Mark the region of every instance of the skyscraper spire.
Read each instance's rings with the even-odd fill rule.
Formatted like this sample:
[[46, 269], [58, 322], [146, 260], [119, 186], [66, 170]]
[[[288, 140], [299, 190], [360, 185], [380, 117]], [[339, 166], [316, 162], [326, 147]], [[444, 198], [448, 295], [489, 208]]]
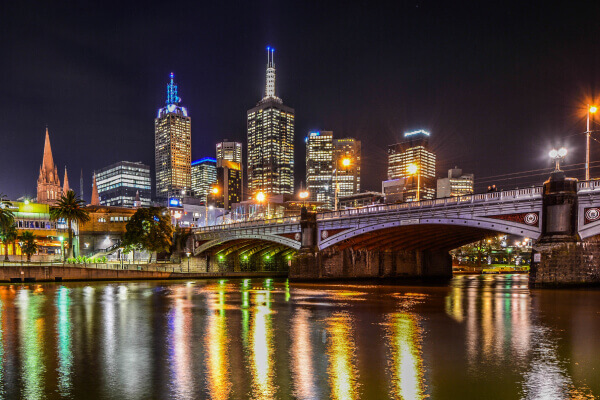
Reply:
[[91, 205], [95, 206], [99, 206], [100, 204], [100, 202], [95, 173], [94, 172], [93, 179], [92, 195], [91, 200]]
[[275, 97], [275, 73], [274, 52], [274, 48], [270, 47], [267, 47], [267, 62], [266, 79], [266, 83], [265, 98]]
[[179, 97], [178, 96], [177, 90], [177, 86], [174, 82], [174, 74], [172, 71], [170, 74], [170, 81], [167, 85], [167, 96], [166, 105], [168, 106], [173, 104], [176, 105], [180, 102], [181, 102], [181, 98]]
[[63, 194], [66, 195], [69, 190], [70, 190], [69, 185], [67, 173], [67, 167], [65, 166], [64, 178], [63, 183]]

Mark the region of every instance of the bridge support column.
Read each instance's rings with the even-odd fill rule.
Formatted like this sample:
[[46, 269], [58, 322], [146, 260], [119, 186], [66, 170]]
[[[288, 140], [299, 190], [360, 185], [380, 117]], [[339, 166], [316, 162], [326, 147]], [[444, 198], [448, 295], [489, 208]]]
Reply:
[[600, 284], [600, 243], [596, 240], [581, 241], [578, 237], [577, 179], [565, 177], [564, 172], [556, 170], [544, 184], [542, 222], [542, 235], [538, 241], [533, 247], [531, 269], [529, 279], [529, 285], [536, 288]]

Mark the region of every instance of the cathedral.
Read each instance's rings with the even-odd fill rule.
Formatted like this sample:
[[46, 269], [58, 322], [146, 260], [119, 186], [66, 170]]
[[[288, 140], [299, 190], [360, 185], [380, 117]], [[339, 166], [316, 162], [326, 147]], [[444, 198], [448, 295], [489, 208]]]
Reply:
[[56, 203], [59, 198], [69, 190], [67, 172], [66, 167], [65, 166], [64, 183], [64, 187], [61, 187], [60, 178], [59, 178], [57, 169], [54, 163], [50, 143], [48, 128], [46, 128], [46, 132], [43, 159], [40, 169], [37, 184], [37, 203], [53, 205]]

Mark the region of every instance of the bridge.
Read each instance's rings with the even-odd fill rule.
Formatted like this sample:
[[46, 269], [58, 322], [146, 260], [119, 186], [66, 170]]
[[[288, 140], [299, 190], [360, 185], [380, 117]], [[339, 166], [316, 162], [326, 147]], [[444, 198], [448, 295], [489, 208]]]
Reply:
[[[547, 247], [547, 242], [571, 245], [591, 242], [600, 232], [600, 181], [576, 182], [559, 171], [544, 186], [416, 202], [382, 205], [319, 213], [304, 212], [301, 216], [264, 220], [246, 221], [197, 229], [194, 234], [194, 257], [208, 270], [246, 270], [259, 269], [274, 270], [289, 269], [290, 278], [304, 279], [376, 277], [438, 277], [452, 274], [449, 250], [499, 234], [511, 234], [529, 238]], [[533, 258], [541, 260], [542, 253], [551, 258], [547, 248]]]

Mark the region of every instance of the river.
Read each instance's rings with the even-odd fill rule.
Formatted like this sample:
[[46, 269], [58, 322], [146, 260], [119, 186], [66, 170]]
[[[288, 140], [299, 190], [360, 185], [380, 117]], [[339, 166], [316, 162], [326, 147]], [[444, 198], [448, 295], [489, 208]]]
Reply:
[[355, 282], [322, 284], [294, 283], [270, 279], [69, 283], [59, 284], [0, 285], [0, 398], [52, 399], [57, 398], [88, 399], [360, 399], [591, 399], [600, 397], [600, 290], [528, 290], [526, 275], [457, 276], [447, 285], [407, 286]]

